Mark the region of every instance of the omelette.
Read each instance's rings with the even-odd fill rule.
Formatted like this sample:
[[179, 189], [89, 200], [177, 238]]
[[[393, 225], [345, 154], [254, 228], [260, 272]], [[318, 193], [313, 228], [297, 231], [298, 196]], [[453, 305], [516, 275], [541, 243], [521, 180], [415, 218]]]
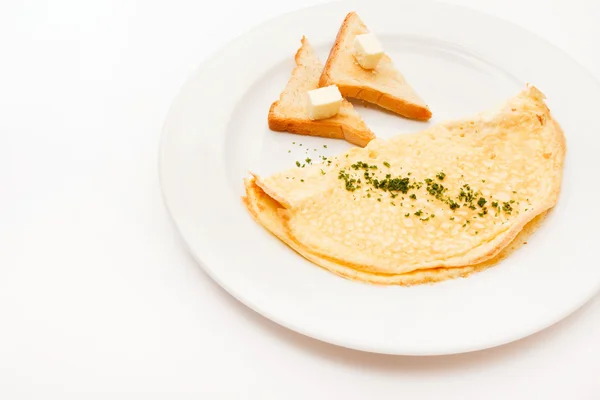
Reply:
[[445, 122], [416, 133], [399, 135], [390, 139], [375, 139], [364, 148], [353, 148], [324, 162], [286, 170], [267, 177], [252, 175], [246, 179], [245, 204], [255, 220], [298, 253], [317, 265], [346, 278], [372, 283], [410, 285], [465, 276], [493, 265], [517, 248], [538, 225], [548, 210], [556, 204], [560, 190], [566, 146], [562, 130], [552, 117], [541, 92], [533, 86], [528, 87], [496, 109], [480, 113], [468, 119]]

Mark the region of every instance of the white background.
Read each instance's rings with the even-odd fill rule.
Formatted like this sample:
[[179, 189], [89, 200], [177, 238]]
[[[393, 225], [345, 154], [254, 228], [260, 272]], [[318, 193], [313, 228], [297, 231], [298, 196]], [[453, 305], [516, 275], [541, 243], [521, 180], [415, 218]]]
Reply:
[[[331, 346], [290, 332], [252, 312], [225, 293], [188, 257], [164, 209], [158, 184], [157, 155], [161, 127], [170, 104], [187, 77], [222, 44], [268, 18], [320, 1], [243, 0], [197, 1], [52, 1], [1, 2], [0, 17], [0, 399], [92, 398], [161, 399], [200, 398], [305, 399], [309, 398], [380, 399], [600, 399], [600, 296], [566, 320], [543, 332], [507, 346], [470, 354], [430, 358], [396, 357], [368, 354]], [[600, 2], [595, 0], [546, 1], [522, 0], [454, 0], [520, 24], [562, 48], [600, 80]]]

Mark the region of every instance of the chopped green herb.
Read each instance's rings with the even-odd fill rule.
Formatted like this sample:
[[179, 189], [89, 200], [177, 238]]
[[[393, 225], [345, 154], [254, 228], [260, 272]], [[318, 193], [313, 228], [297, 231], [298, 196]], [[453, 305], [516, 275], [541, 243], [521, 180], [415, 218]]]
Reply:
[[414, 193], [409, 196], [409, 197], [414, 200], [417, 198], [415, 194]]
[[357, 188], [355, 185], [356, 181], [356, 179], [351, 177], [346, 171], [342, 170], [340, 170], [338, 175], [338, 179], [343, 180], [344, 180], [346, 190], [354, 192]]
[[385, 166], [389, 168], [390, 168], [390, 166], [389, 162], [385, 161], [383, 163], [384, 167]]
[[444, 179], [446, 175], [444, 172], [440, 172], [435, 176], [440, 180], [444, 180]]

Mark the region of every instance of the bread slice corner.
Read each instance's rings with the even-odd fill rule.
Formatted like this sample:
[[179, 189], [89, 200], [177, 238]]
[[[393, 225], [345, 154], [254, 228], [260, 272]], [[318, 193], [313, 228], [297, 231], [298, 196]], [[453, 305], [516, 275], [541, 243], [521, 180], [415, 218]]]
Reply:
[[368, 29], [356, 12], [350, 12], [346, 17], [341, 26], [319, 81], [319, 86], [337, 85], [343, 96], [362, 100], [379, 106], [408, 118], [419, 120], [427, 120], [431, 118], [432, 114], [429, 108], [406, 81], [387, 54], [382, 57], [374, 70], [364, 70], [355, 59], [353, 54], [354, 46], [354, 39], [357, 35], [369, 33]]
[[319, 120], [311, 120], [308, 115], [307, 106], [308, 91], [319, 88], [319, 78], [323, 69], [323, 65], [307, 39], [303, 37], [301, 41], [301, 45], [295, 56], [296, 65], [289, 80], [278, 101], [274, 102], [270, 108], [268, 116], [268, 122], [269, 128], [275, 131], [282, 131], [299, 134], [344, 139], [353, 144], [363, 147], [367, 145], [375, 136], [362, 119], [351, 103], [343, 99], [339, 113], [330, 118]]

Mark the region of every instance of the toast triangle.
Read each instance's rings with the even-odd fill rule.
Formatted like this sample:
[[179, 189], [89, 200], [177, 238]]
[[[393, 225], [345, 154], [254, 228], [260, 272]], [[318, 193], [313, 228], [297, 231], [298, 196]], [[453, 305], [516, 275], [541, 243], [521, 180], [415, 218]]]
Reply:
[[320, 86], [337, 85], [343, 96], [360, 99], [379, 106], [408, 118], [420, 120], [427, 120], [431, 118], [431, 110], [406, 81], [404, 77], [394, 65], [389, 56], [385, 53], [374, 70], [364, 70], [355, 59], [353, 54], [355, 37], [360, 34], [370, 33], [366, 26], [354, 11], [347, 15], [340, 28], [334, 45], [331, 50], [319, 82]]
[[369, 129], [351, 103], [343, 99], [339, 113], [330, 118], [319, 120], [310, 120], [307, 110], [308, 91], [319, 88], [319, 78], [323, 69], [323, 65], [307, 39], [303, 37], [301, 41], [302, 44], [295, 56], [296, 65], [288, 82], [278, 101], [274, 102], [271, 107], [268, 116], [269, 128], [276, 131], [283, 131], [300, 134], [323, 137], [344, 139], [353, 144], [363, 147], [376, 137], [373, 132]]

